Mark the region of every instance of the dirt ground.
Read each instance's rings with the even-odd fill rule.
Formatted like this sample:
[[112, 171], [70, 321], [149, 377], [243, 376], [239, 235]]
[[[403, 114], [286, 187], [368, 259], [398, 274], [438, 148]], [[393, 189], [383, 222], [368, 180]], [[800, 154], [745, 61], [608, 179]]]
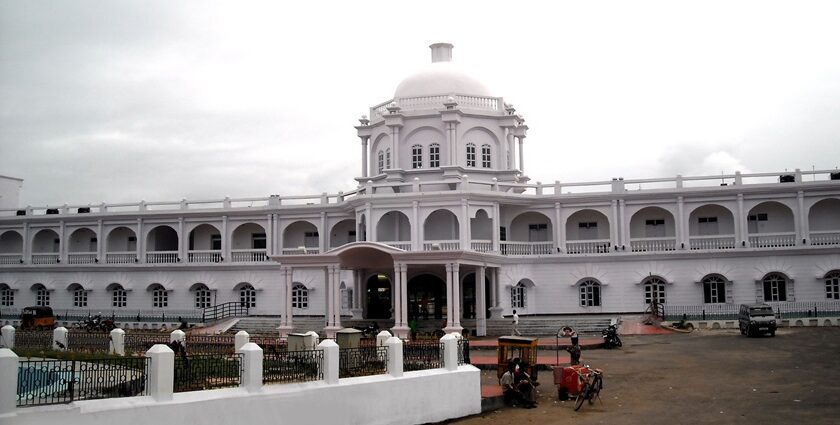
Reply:
[[[541, 371], [538, 401], [539, 407], [534, 409], [508, 408], [450, 422], [454, 424], [540, 424], [563, 423], [588, 424], [797, 424], [840, 424], [840, 328], [787, 328], [778, 330], [776, 337], [746, 338], [736, 330], [696, 331], [690, 334], [625, 336], [623, 349], [583, 351], [583, 362], [605, 370], [605, 385], [601, 395], [602, 402], [584, 406], [576, 413], [572, 402], [560, 402], [549, 371]], [[495, 372], [482, 371], [484, 382], [495, 381]]]

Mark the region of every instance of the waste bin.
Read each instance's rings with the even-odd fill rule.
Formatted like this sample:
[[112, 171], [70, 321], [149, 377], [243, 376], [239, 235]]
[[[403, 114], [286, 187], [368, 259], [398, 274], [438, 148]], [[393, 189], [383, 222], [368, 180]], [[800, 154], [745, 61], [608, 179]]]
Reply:
[[350, 348], [359, 348], [362, 332], [362, 331], [356, 329], [350, 328], [345, 328], [336, 332], [336, 342], [341, 349]]

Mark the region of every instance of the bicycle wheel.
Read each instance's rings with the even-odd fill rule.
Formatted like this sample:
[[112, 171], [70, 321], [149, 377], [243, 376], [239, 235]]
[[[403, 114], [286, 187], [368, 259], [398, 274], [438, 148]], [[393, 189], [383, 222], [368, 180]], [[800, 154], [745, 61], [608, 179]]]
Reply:
[[596, 375], [593, 379], [589, 395], [587, 399], [590, 405], [594, 404], [594, 400], [599, 396], [600, 391], [602, 387], [602, 381], [600, 376]]
[[586, 382], [581, 389], [577, 395], [576, 401], [575, 402], [575, 406], [574, 410], [576, 411], [579, 410], [582, 405], [584, 400], [588, 397], [590, 387], [588, 382]]

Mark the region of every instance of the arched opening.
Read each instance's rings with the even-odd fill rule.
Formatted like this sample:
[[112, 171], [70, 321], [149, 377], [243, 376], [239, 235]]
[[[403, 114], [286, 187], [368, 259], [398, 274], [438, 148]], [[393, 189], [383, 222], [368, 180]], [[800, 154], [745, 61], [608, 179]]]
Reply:
[[81, 284], [77, 283], [73, 283], [67, 288], [70, 293], [72, 297], [73, 303], [73, 308], [84, 308], [88, 306], [88, 291]]
[[197, 263], [218, 262], [222, 260], [221, 252], [222, 248], [222, 237], [220, 232], [215, 226], [208, 224], [201, 224], [190, 231], [188, 241], [188, 261], [191, 263]]
[[574, 212], [568, 217], [565, 224], [566, 228], [566, 251], [570, 254], [586, 254], [609, 253], [612, 247], [609, 220], [606, 215], [598, 211], [589, 209]]
[[373, 275], [368, 278], [366, 288], [366, 302], [367, 309], [366, 314], [366, 318], [371, 319], [386, 319], [391, 318], [392, 298], [392, 293], [391, 280], [387, 275], [379, 273]]
[[583, 279], [579, 284], [578, 283], [580, 307], [600, 307], [602, 304], [602, 286], [600, 282], [592, 278]]
[[538, 212], [525, 212], [514, 217], [506, 234], [506, 241], [501, 243], [502, 254], [507, 255], [545, 255], [554, 253], [554, 234], [552, 222], [546, 215]]
[[292, 288], [292, 308], [298, 310], [304, 310], [309, 308], [309, 289], [303, 284], [298, 282], [294, 282]]
[[96, 233], [92, 230], [87, 228], [80, 228], [71, 233], [67, 240], [68, 244], [68, 264], [89, 264], [97, 262], [98, 240]]
[[781, 203], [773, 201], [759, 203], [749, 211], [747, 219], [747, 228], [749, 235], [750, 246], [754, 248], [766, 248], [796, 246], [796, 240], [795, 228], [793, 211], [787, 206]]
[[131, 263], [136, 262], [137, 256], [137, 240], [136, 233], [131, 229], [127, 227], [117, 227], [109, 232], [106, 241], [106, 262], [110, 264]]
[[250, 283], [242, 282], [233, 289], [238, 291], [239, 297], [240, 306], [248, 308], [256, 308], [256, 290]]
[[127, 292], [123, 286], [117, 283], [112, 283], [105, 289], [111, 293], [111, 304], [113, 308], [125, 308], [127, 305]]
[[408, 319], [421, 320], [433, 319], [437, 321], [446, 318], [446, 283], [439, 277], [432, 274], [424, 273], [413, 277], [407, 282], [408, 302]]
[[169, 291], [160, 284], [153, 284], [149, 286], [148, 290], [152, 295], [152, 308], [164, 308], [168, 307], [168, 293]]
[[379, 242], [402, 249], [409, 250], [411, 245], [411, 225], [407, 216], [403, 213], [399, 211], [389, 211], [382, 216], [379, 220], [376, 227], [376, 238]]
[[42, 283], [37, 283], [32, 285], [31, 289], [35, 296], [36, 306], [51, 306], [51, 291], [44, 286]]
[[330, 247], [335, 248], [356, 241], [356, 221], [353, 219], [345, 219], [335, 224], [330, 232]]
[[0, 264], [18, 264], [23, 262], [23, 238], [17, 231], [7, 231], [0, 234]]
[[35, 234], [32, 244], [32, 264], [54, 264], [60, 262], [60, 252], [61, 241], [58, 233], [50, 229], [43, 229]]
[[178, 233], [171, 226], [162, 225], [154, 228], [149, 232], [146, 238], [146, 259], [147, 263], [175, 263], [179, 261], [178, 255], [179, 245]]
[[735, 235], [735, 224], [734, 216], [730, 210], [722, 206], [714, 204], [710, 204], [701, 206], [693, 210], [689, 216], [689, 242], [691, 250], [708, 249], [734, 249], [736, 244]]
[[236, 227], [232, 234], [231, 257], [231, 261], [236, 262], [259, 262], [267, 260], [267, 240], [265, 228], [259, 224], [253, 223], [245, 223]]
[[210, 290], [205, 284], [201, 283], [195, 283], [189, 290], [193, 293], [194, 301], [194, 307], [197, 309], [203, 309], [211, 307], [214, 303], [213, 291]]
[[824, 276], [825, 283], [825, 287], [826, 299], [831, 300], [840, 300], [840, 270], [833, 270]]
[[460, 228], [457, 216], [449, 210], [440, 209], [433, 212], [428, 216], [424, 222], [424, 250], [455, 250], [460, 249]]
[[294, 254], [317, 254], [320, 250], [320, 236], [317, 227], [313, 224], [307, 221], [296, 221], [285, 228], [283, 235], [283, 254], [289, 255]]
[[4, 283], [0, 283], [0, 307], [9, 307], [14, 306], [14, 290], [8, 285]]
[[816, 203], [810, 208], [808, 216], [809, 236], [811, 245], [840, 245], [840, 199], [831, 198], [822, 200]]
[[[462, 292], [463, 318], [477, 318], [477, 300], [476, 273], [469, 273], [463, 278], [462, 285]], [[490, 318], [490, 312], [489, 308], [491, 307], [487, 301], [487, 296], [491, 290], [490, 280], [488, 275], [485, 275], [485, 318]]]
[[480, 209], [476, 213], [474, 217], [470, 219], [471, 240], [471, 248], [473, 251], [484, 252], [488, 252], [492, 250], [492, 242], [493, 224], [487, 213], [484, 209]]
[[676, 249], [675, 226], [675, 221], [671, 212], [659, 207], [644, 207], [632, 215], [630, 222], [631, 251], [635, 252], [658, 251], [672, 251]]
[[725, 277], [715, 274], [711, 274], [704, 277], [701, 281], [703, 292], [703, 296], [704, 304], [719, 304], [726, 303], [727, 296], [726, 295], [726, 289], [727, 281]]
[[789, 298], [792, 298], [792, 282], [785, 274], [774, 272], [766, 275], [761, 281], [763, 296], [763, 300], [766, 302], [770, 302], [789, 301]]
[[644, 302], [646, 306], [655, 303], [661, 305], [666, 303], [666, 285], [667, 281], [665, 279], [658, 276], [650, 276], [643, 280], [642, 284], [644, 292]]

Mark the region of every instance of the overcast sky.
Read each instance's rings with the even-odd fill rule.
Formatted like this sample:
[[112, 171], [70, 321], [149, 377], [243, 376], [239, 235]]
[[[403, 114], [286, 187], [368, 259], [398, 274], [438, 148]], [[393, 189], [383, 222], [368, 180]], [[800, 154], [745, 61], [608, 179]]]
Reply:
[[530, 128], [525, 153], [526, 173], [535, 181], [577, 181], [701, 174], [834, 168], [840, 164], [840, 2], [549, 2], [336, 2], [35, 1], [0, 1], [0, 173], [25, 179], [21, 205], [170, 200], [333, 192], [352, 189], [359, 170], [360, 144], [353, 127], [369, 107], [389, 99], [400, 80], [431, 60], [427, 45], [441, 41], [455, 44], [454, 59], [524, 115]]

